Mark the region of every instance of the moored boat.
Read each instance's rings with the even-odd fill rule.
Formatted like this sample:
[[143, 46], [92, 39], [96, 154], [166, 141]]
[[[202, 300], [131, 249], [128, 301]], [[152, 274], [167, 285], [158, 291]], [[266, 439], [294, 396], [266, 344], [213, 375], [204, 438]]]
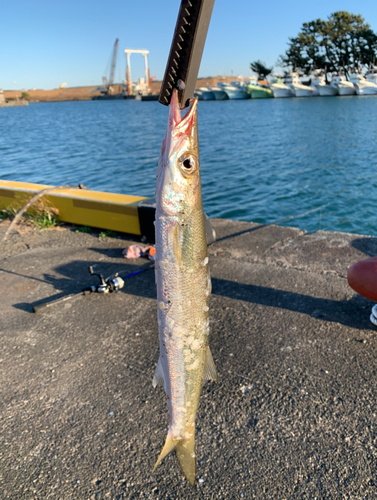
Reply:
[[334, 96], [338, 94], [338, 89], [330, 84], [323, 83], [323, 84], [318, 87], [320, 96]]
[[339, 97], [340, 96], [355, 95], [356, 91], [354, 85], [349, 81], [347, 81], [343, 75], [334, 75], [331, 82], [331, 86], [335, 87], [337, 89]]
[[[224, 82], [218, 82], [217, 85], [218, 86], [225, 91], [228, 96], [228, 98], [232, 100], [239, 99], [246, 99], [250, 98], [250, 95], [243, 86], [239, 85], [234, 85], [232, 81], [230, 85]], [[240, 82], [236, 82], [237, 84]]]
[[317, 96], [321, 95], [320, 92], [320, 87], [324, 85], [326, 85], [325, 80], [321, 72], [317, 70], [312, 73], [311, 78], [310, 86], [314, 89], [313, 90], [312, 96]]
[[293, 97], [296, 95], [295, 94], [292, 88], [284, 83], [280, 78], [277, 78], [272, 84], [271, 82], [270, 88], [275, 98], [284, 98]]
[[319, 95], [322, 96], [335, 96], [338, 94], [338, 90], [336, 86], [335, 85], [331, 85], [331, 81], [330, 83], [326, 83], [326, 82], [322, 76], [322, 81], [318, 86]]
[[194, 96], [198, 98], [198, 100], [215, 100], [215, 96], [212, 90], [208, 88], [204, 87], [200, 87], [200, 88], [195, 89]]
[[369, 78], [367, 79], [363, 77], [360, 73], [354, 73], [350, 75], [350, 82], [354, 85], [357, 95], [373, 95], [377, 94], [377, 85], [373, 81], [373, 74], [368, 74]]
[[291, 87], [292, 88], [294, 92], [296, 97], [311, 97], [313, 94], [314, 89], [312, 87], [305, 85], [303, 85], [300, 81], [298, 74], [296, 72], [292, 72], [286, 77], [285, 81], [286, 85]]
[[215, 87], [209, 87], [209, 90], [214, 94], [215, 98], [215, 100], [227, 100], [229, 99], [228, 95], [223, 89], [218, 86], [213, 86]]
[[273, 96], [272, 90], [265, 86], [263, 86], [257, 83], [254, 83], [254, 81], [250, 81], [245, 83], [245, 87], [248, 92], [250, 93], [252, 99], [269, 98], [275, 97]]
[[377, 66], [373, 65], [374, 66], [371, 66], [369, 71], [366, 75], [365, 77], [367, 81], [373, 83], [377, 85]]

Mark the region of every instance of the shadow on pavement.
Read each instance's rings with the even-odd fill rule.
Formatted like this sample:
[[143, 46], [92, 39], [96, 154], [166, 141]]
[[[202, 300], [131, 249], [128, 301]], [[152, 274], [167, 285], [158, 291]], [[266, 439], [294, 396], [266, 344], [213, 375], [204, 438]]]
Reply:
[[371, 238], [358, 238], [354, 240], [351, 242], [351, 246], [367, 255], [367, 256], [372, 257], [376, 256], [377, 254], [377, 238], [373, 237], [369, 237]]
[[283, 291], [273, 288], [252, 285], [233, 282], [220, 279], [212, 278], [212, 294], [224, 296], [257, 304], [284, 309], [308, 315], [315, 318], [326, 321], [335, 322], [358, 329], [370, 329], [369, 315], [364, 313], [362, 307], [365, 306], [370, 307], [371, 301], [358, 295], [353, 296], [350, 300], [337, 301], [329, 299], [324, 299], [292, 292]]
[[[370, 329], [369, 315], [364, 312], [370, 307], [371, 302], [360, 296], [356, 295], [349, 300], [339, 301], [315, 297], [268, 287], [245, 284], [217, 278], [212, 278], [213, 294], [229, 298], [300, 313], [325, 321], [335, 322], [358, 329]], [[88, 266], [93, 264], [95, 272], [102, 274], [105, 278], [117, 272], [122, 277], [141, 269], [148, 269], [152, 266], [150, 261], [141, 262], [140, 266], [126, 261], [121, 263], [103, 262], [75, 261], [55, 268], [56, 272], [66, 277], [57, 278], [48, 274], [44, 274], [44, 280], [52, 285], [59, 293], [31, 304], [24, 303], [14, 304], [14, 307], [25, 311], [32, 312], [34, 306], [60, 298], [66, 294], [74, 294], [89, 286], [98, 284], [98, 278], [88, 274]], [[143, 272], [125, 280], [124, 286], [121, 292], [147, 298], [156, 299], [154, 272]], [[113, 256], [113, 249], [102, 251], [98, 250], [108, 256]], [[116, 250], [116, 256], [119, 257], [119, 250]]]
[[[56, 268], [57, 273], [66, 277], [57, 277], [47, 273], [43, 275], [44, 279], [36, 278], [19, 273], [15, 273], [11, 271], [4, 270], [5, 272], [52, 285], [59, 292], [39, 300], [32, 303], [25, 302], [13, 304], [14, 308], [27, 312], [34, 313], [34, 307], [59, 299], [70, 294], [79, 294], [84, 289], [89, 287], [98, 285], [100, 282], [98, 277], [90, 275], [88, 271], [89, 266], [92, 266], [95, 273], [102, 274], [105, 279], [113, 274], [118, 273], [123, 278], [129, 274], [144, 269], [148, 270], [151, 266], [151, 261], [145, 261], [140, 265], [129, 264], [127, 261], [121, 263], [84, 261], [75, 261], [70, 263]], [[156, 296], [154, 285], [154, 273], [142, 273], [152, 275], [151, 285], [147, 285], [151, 289], [151, 293], [139, 294], [138, 289], [140, 282], [144, 283], [141, 278], [142, 274], [125, 279], [124, 291], [136, 295], [148, 296], [152, 298]], [[119, 249], [111, 256], [111, 249], [105, 254], [109, 256], [119, 257]], [[135, 278], [139, 280], [135, 283], [130, 282]]]

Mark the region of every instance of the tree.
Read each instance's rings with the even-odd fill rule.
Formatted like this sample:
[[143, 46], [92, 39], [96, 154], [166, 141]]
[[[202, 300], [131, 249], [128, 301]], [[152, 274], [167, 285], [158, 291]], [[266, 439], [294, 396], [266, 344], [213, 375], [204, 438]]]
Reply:
[[258, 75], [258, 79], [265, 80], [270, 73], [272, 72], [273, 68], [267, 68], [263, 62], [259, 60], [256, 61], [251, 63], [250, 64], [250, 68]]
[[284, 55], [280, 56], [278, 64], [287, 67], [295, 68], [300, 74], [309, 73], [315, 69], [325, 69], [329, 72], [335, 72], [344, 71], [347, 78], [350, 72], [362, 69], [374, 63], [377, 50], [377, 36], [372, 30], [361, 15], [355, 15], [345, 11], [339, 11], [329, 15], [327, 22], [320, 19], [303, 24], [301, 30], [296, 37], [289, 38], [288, 48]]

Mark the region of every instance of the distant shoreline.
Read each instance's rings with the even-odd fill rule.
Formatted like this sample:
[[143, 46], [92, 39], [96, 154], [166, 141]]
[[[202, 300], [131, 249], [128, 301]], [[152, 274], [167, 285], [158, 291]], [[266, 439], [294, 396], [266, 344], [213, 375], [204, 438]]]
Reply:
[[[48, 90], [39, 89], [23, 90], [4, 90], [5, 99], [20, 99], [23, 92], [27, 92], [29, 95], [29, 103], [44, 102], [84, 101], [90, 100], [94, 97], [100, 95], [100, 92], [96, 90], [98, 86], [96, 86], [71, 87], [65, 88], [60, 88]], [[233, 76], [219, 76], [213, 77], [201, 78], [197, 80], [197, 87], [202, 87], [214, 86], [219, 81], [224, 81], [229, 82], [237, 78]], [[162, 82], [160, 80], [151, 82], [152, 93], [159, 93]], [[116, 84], [113, 86], [116, 94], [122, 92], [122, 84]]]

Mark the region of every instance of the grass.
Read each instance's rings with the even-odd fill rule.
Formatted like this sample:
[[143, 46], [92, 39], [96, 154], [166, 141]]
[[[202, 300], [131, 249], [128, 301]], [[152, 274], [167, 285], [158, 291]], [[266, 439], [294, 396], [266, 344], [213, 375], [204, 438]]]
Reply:
[[[33, 207], [33, 213], [24, 213], [21, 219], [26, 222], [30, 222], [36, 226], [41, 229], [49, 229], [55, 227], [60, 224], [57, 219], [58, 211], [55, 207], [51, 207], [47, 206], [42, 202], [37, 202]], [[0, 219], [6, 219], [13, 220], [19, 212], [21, 208], [17, 207], [10, 206], [0, 210]]]
[[99, 233], [99, 239], [103, 239], [112, 237], [116, 237], [117, 235], [117, 233], [111, 230], [106, 230], [108, 231], [103, 231]]
[[18, 209], [15, 208], [10, 206], [5, 208], [0, 211], [0, 218], [3, 219], [13, 219], [17, 214], [18, 213]]
[[41, 229], [49, 229], [57, 226], [58, 222], [55, 216], [50, 210], [46, 209], [42, 212], [34, 214], [36, 215], [31, 215], [27, 214], [27, 218], [31, 217], [30, 218], [31, 222]]
[[75, 231], [77, 233], [92, 233], [92, 228], [88, 226], [80, 226], [82, 227], [78, 227]]

